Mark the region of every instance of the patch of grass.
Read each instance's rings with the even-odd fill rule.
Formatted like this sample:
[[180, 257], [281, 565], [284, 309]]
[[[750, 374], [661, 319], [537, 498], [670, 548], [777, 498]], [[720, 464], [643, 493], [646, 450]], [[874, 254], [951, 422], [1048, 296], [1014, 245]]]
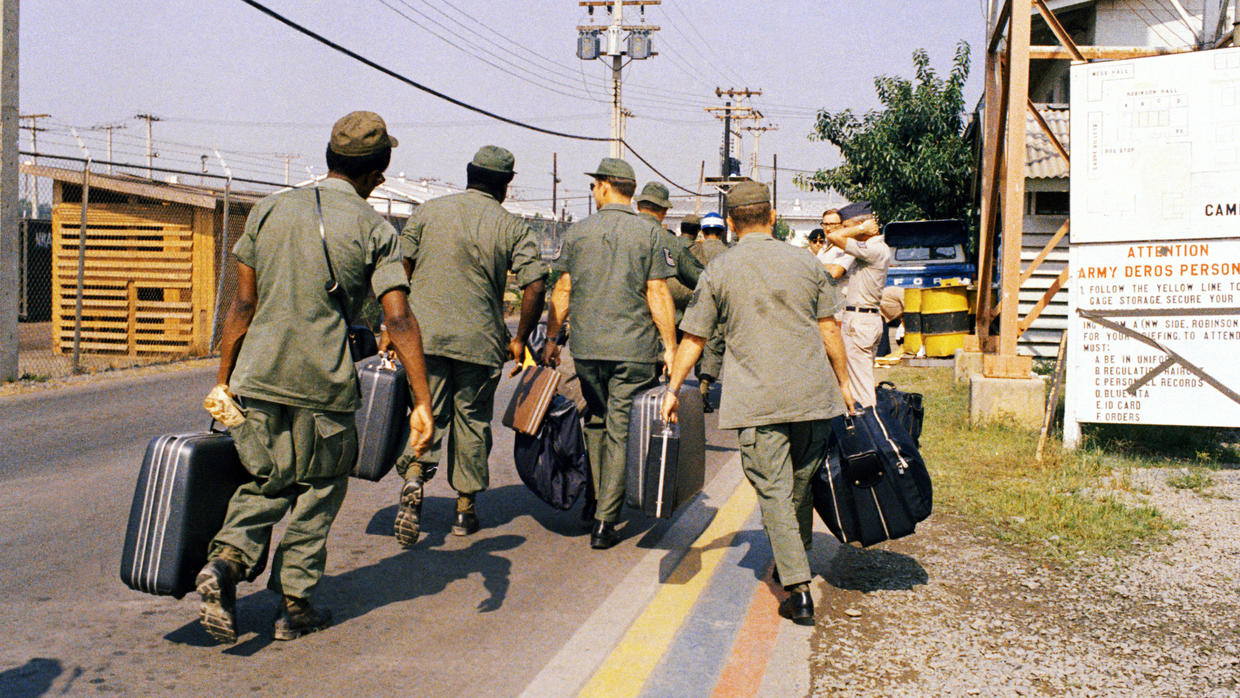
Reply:
[[888, 376], [900, 389], [923, 393], [925, 401], [925, 423], [922, 438], [922, 452], [934, 481], [935, 503], [978, 525], [982, 531], [1055, 558], [1069, 558], [1085, 553], [1114, 554], [1140, 545], [1162, 543], [1175, 526], [1153, 507], [1126, 504], [1127, 479], [1123, 472], [1133, 464], [1095, 446], [1072, 454], [1049, 448], [1042, 464], [1033, 462], [1039, 432], [1003, 425], [968, 426], [968, 387], [954, 384], [950, 369], [917, 369], [897, 366]]
[[1206, 427], [1133, 425], [1117, 424], [1086, 424], [1082, 429], [1084, 446], [1127, 457], [1138, 465], [1161, 467], [1169, 465], [1168, 461], [1198, 464], [1233, 465], [1240, 463], [1240, 433], [1233, 429]]
[[33, 383], [43, 383], [51, 380], [51, 376], [42, 374], [38, 374], [27, 372], [23, 372], [18, 380]]
[[1204, 470], [1183, 468], [1180, 472], [1168, 477], [1167, 483], [1171, 488], [1200, 492], [1212, 486], [1214, 482], [1212, 474]]

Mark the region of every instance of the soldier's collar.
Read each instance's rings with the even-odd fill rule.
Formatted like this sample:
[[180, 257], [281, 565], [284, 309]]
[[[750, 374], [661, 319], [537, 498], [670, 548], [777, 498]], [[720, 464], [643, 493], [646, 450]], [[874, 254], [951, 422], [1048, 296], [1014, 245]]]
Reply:
[[605, 211], [619, 211], [634, 215], [637, 213], [628, 205], [622, 204], [606, 204], [599, 209], [600, 212]]
[[481, 189], [473, 188], [468, 188], [464, 191], [480, 195], [491, 200], [498, 202], [498, 199], [491, 193]]
[[737, 244], [752, 244], [761, 241], [772, 240], [776, 239], [770, 234], [752, 233], [740, 237]]
[[348, 193], [360, 197], [352, 184], [345, 180], [335, 177], [327, 177], [319, 182], [318, 186], [323, 189], [328, 189]]

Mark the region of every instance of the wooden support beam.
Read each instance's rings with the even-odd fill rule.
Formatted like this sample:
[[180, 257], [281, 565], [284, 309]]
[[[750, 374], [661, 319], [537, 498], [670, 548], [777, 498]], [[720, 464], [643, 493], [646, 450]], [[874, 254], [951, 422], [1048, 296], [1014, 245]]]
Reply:
[[1019, 334], [1023, 335], [1036, 320], [1067, 281], [1069, 277], [1069, 269], [1065, 268], [1047, 290], [1039, 301], [1018, 324]]
[[[1084, 60], [1118, 60], [1193, 52], [1192, 48], [1132, 47], [1117, 47], [1083, 46], [1077, 49]], [[1029, 60], [1076, 60], [1075, 56], [1066, 48], [1058, 46], [1030, 46], [1029, 51]]]
[[991, 29], [991, 34], [988, 43], [988, 53], [993, 53], [997, 50], [998, 46], [1004, 35], [1004, 30], [1006, 29], [1012, 8], [1012, 0], [1005, 0], [1005, 1]]
[[992, 295], [989, 291], [994, 280], [995, 250], [999, 220], [1000, 194], [1003, 184], [1003, 138], [1006, 132], [1007, 104], [1007, 64], [997, 52], [987, 53], [986, 66], [986, 83], [981, 212], [978, 255], [978, 275], [979, 301], [975, 332], [984, 346], [992, 320]]
[[1053, 250], [1070, 230], [1070, 220], [1066, 220], [1060, 227], [1048, 243], [1039, 253], [1022, 274], [1020, 283], [1023, 286], [1032, 276]]
[[1071, 53], [1075, 61], [1084, 61], [1085, 59], [1072, 39], [1058, 19], [1054, 14], [1045, 4], [1044, 0], [1033, 0], [1038, 11], [1061, 44]]
[[[1025, 201], [1026, 130], [1025, 112], [1029, 93], [1029, 46], [1031, 27], [1032, 0], [1012, 0], [1008, 49], [1009, 78], [1008, 83], [1009, 96], [1004, 168], [1005, 174], [1003, 203], [1001, 275], [999, 358], [1005, 359], [998, 364], [1007, 367], [1018, 365], [1006, 359], [1014, 359], [1017, 355], [1019, 315], [1019, 295], [1021, 268], [1020, 255], [1022, 247]], [[1012, 377], [1005, 367], [1005, 377]]]
[[1063, 159], [1070, 164], [1069, 152], [1063, 145], [1039, 111], [1031, 99], [1027, 98], [1028, 108], [1040, 128]]

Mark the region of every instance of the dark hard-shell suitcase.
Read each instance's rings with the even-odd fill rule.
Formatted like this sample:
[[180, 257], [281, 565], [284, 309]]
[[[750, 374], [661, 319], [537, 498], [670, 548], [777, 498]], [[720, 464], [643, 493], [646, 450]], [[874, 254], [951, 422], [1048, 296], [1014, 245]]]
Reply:
[[[683, 386], [678, 394], [677, 423], [669, 430], [662, 420], [660, 412], [663, 396], [668, 388], [665, 383], [636, 395], [633, 402], [626, 449], [626, 504], [660, 518], [670, 518], [676, 509], [703, 489], [705, 476], [705, 433], [702, 400], [698, 386]], [[664, 486], [660, 497], [659, 482]]]
[[515, 434], [514, 457], [516, 469], [523, 483], [542, 500], [557, 509], [566, 510], [572, 508], [581, 493], [589, 488], [591, 475], [588, 453], [585, 447], [578, 410], [572, 400], [560, 395], [555, 395], [537, 436], [532, 436], [520, 433]]
[[826, 462], [812, 480], [813, 505], [826, 525], [841, 542], [868, 546], [914, 533], [916, 524], [929, 516], [932, 509], [932, 487], [926, 467], [911, 438], [900, 426], [869, 407], [856, 415], [844, 415], [830, 420], [831, 432], [828, 441]]
[[919, 445], [924, 415], [923, 396], [917, 393], [900, 392], [891, 381], [881, 381], [876, 388], [876, 405], [878, 413], [883, 416], [886, 424], [898, 423], [908, 434], [914, 443]]
[[132, 502], [121, 559], [120, 574], [122, 581], [131, 588], [151, 594], [181, 597], [195, 589], [194, 578], [206, 562], [209, 543], [222, 526], [229, 502], [238, 486], [251, 480], [240, 461], [231, 436], [224, 433], [208, 432], [159, 436], [150, 442], [141, 467]]
[[406, 372], [404, 366], [378, 355], [364, 359], [356, 364], [361, 392], [361, 407], [355, 414], [358, 442], [358, 460], [351, 474], [355, 477], [378, 482], [389, 472], [403, 451], [409, 435], [408, 417], [410, 400]]

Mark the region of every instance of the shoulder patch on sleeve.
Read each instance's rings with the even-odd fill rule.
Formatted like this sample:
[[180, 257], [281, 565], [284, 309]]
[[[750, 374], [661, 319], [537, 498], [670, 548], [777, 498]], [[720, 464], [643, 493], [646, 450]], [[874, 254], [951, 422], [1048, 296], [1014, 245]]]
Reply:
[[668, 267], [676, 268], [676, 263], [671, 251], [669, 248], [664, 247], [663, 252], [664, 260]]

